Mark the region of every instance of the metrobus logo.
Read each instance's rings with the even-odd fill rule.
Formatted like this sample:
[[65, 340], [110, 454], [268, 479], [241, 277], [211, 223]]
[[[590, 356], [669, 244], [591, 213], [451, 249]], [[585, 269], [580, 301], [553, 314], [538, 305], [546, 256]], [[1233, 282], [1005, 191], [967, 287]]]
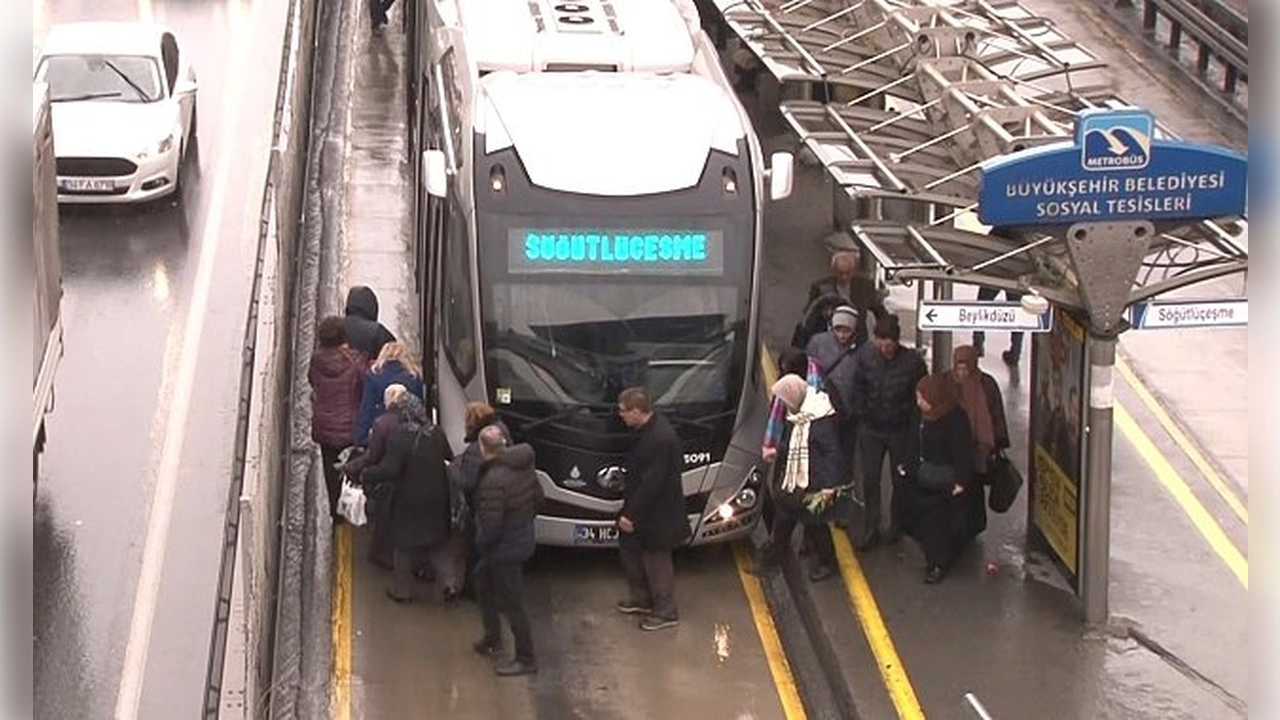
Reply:
[[1080, 125], [1077, 135], [1081, 151], [1082, 168], [1089, 171], [1135, 170], [1146, 168], [1149, 164], [1154, 127], [1154, 117], [1145, 111], [1121, 111], [1092, 114], [1082, 114], [1078, 121]]

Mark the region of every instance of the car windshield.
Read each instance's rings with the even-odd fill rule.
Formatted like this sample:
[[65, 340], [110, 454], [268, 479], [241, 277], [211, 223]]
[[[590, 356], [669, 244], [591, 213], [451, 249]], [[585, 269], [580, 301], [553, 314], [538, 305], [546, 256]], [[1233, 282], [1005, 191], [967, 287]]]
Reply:
[[154, 58], [142, 56], [114, 55], [96, 55], [90, 56], [58, 55], [44, 58], [35, 80], [48, 83], [52, 102], [90, 101], [94, 100], [143, 103], [155, 102], [163, 98], [163, 86], [158, 65]]

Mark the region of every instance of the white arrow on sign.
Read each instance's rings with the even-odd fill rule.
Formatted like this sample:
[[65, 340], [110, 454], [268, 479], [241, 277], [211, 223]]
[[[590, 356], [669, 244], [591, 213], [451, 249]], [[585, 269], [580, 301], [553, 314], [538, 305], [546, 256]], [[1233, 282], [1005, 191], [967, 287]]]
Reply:
[[1051, 327], [1052, 313], [1038, 315], [1027, 312], [1019, 302], [1004, 301], [974, 302], [921, 300], [917, 315], [917, 326], [920, 330], [943, 331], [996, 331], [1047, 332]]
[[1131, 307], [1130, 322], [1136, 329], [1214, 328], [1248, 326], [1248, 300], [1209, 300], [1179, 302], [1161, 301], [1137, 303]]

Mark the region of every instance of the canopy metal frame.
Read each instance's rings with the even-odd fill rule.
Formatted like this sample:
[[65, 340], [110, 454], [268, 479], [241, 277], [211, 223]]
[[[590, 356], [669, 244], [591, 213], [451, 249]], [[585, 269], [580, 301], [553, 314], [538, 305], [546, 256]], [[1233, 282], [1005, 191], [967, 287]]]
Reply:
[[[1112, 90], [1109, 68], [1103, 61], [1013, 0], [713, 0], [727, 25], [783, 86], [799, 84], [818, 88], [817, 99], [782, 100], [780, 112], [803, 146], [818, 159], [851, 205], [853, 220], [845, 229], [882, 270], [888, 283], [909, 283], [920, 280], [977, 284], [1018, 291], [1034, 291], [1061, 305], [1090, 314], [1080, 290], [1080, 271], [1067, 249], [1065, 227], [1017, 227], [993, 236], [976, 218], [980, 164], [986, 160], [1023, 149], [1072, 140], [1075, 118], [1082, 110], [1128, 106]], [[1201, 281], [1247, 271], [1247, 219], [1158, 224], [1128, 295], [1129, 304]], [[1167, 128], [1158, 126], [1157, 137], [1174, 138]]]

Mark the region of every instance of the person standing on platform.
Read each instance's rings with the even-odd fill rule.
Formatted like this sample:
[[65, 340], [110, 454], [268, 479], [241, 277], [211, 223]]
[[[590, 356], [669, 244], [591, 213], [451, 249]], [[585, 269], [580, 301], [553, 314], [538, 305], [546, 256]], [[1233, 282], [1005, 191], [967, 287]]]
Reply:
[[344, 323], [349, 344], [371, 362], [378, 358], [383, 346], [387, 343], [396, 341], [396, 336], [379, 321], [379, 303], [375, 292], [367, 286], [359, 285], [349, 289], [344, 310]]
[[341, 516], [336, 511], [341, 489], [342, 473], [338, 465], [341, 452], [352, 445], [362, 393], [365, 370], [365, 358], [348, 344], [343, 317], [331, 316], [321, 321], [317, 330], [318, 347], [309, 360], [308, 381], [313, 391], [312, 404], [312, 438], [319, 445], [331, 517], [335, 523], [341, 522]]
[[[860, 551], [870, 550], [880, 543], [881, 493], [883, 466], [887, 454], [892, 469], [904, 463], [904, 445], [915, 406], [915, 388], [920, 379], [928, 373], [925, 363], [916, 351], [900, 342], [900, 325], [896, 315], [887, 315], [877, 322], [872, 342], [858, 351], [856, 359], [854, 401], [858, 427], [859, 478], [864, 504], [864, 519], [861, 538], [855, 544]], [[890, 496], [890, 523], [882, 538], [887, 541], [895, 541], [899, 534]]]
[[502, 649], [500, 615], [506, 615], [514, 640], [514, 658], [494, 668], [498, 676], [515, 676], [537, 673], [531, 626], [523, 601], [523, 565], [535, 552], [535, 517], [543, 496], [535, 470], [535, 453], [531, 446], [524, 444], [508, 446], [507, 436], [499, 425], [492, 424], [480, 429], [477, 440], [483, 462], [475, 494], [476, 542], [477, 553], [476, 582], [477, 599], [481, 609], [484, 635], [472, 647], [483, 656], [496, 656]]
[[683, 448], [671, 424], [653, 409], [648, 392], [642, 386], [622, 390], [618, 398], [618, 412], [621, 419], [637, 436], [624, 462], [626, 473], [623, 508], [618, 519], [620, 555], [630, 591], [629, 598], [617, 604], [617, 610], [625, 614], [643, 614], [647, 617], [639, 623], [640, 629], [650, 631], [676, 627], [679, 623], [674, 591], [673, 550], [689, 542], [691, 531], [685, 510], [682, 482]]

